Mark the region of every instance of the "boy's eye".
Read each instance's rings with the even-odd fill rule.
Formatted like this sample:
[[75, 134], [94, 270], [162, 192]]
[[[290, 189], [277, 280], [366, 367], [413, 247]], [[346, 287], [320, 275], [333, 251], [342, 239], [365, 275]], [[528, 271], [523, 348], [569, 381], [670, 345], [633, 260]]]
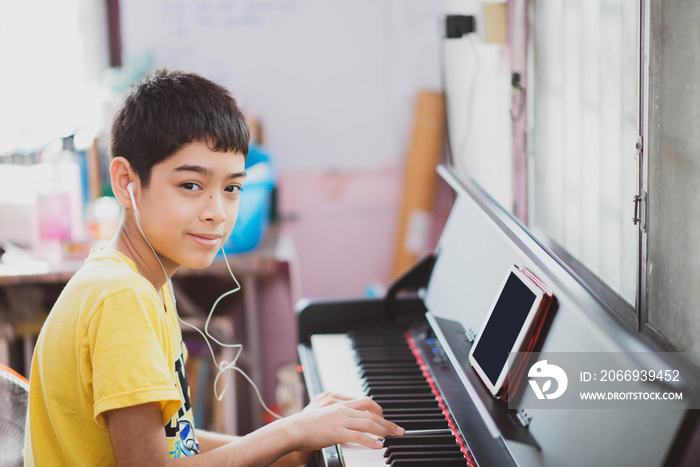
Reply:
[[242, 187], [237, 185], [233, 185], [226, 187], [226, 189], [225, 190], [230, 193], [237, 194], [241, 192], [242, 191]]
[[193, 191], [198, 189], [200, 188], [196, 183], [190, 182], [185, 182], [180, 186], [189, 191]]

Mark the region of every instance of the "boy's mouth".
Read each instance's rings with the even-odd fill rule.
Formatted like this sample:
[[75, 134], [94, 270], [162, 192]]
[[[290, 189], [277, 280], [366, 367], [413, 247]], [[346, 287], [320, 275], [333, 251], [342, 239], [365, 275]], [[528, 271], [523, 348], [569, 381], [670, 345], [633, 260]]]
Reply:
[[219, 245], [219, 240], [222, 236], [218, 234], [206, 234], [202, 233], [200, 234], [189, 234], [190, 237], [198, 244], [205, 247], [215, 247]]

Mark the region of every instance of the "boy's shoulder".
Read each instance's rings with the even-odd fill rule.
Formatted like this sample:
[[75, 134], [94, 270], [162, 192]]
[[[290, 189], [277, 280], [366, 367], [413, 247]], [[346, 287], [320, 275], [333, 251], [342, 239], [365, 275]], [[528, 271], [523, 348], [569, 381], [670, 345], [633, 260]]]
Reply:
[[110, 284], [107, 287], [113, 290], [128, 289], [141, 286], [146, 287], [149, 283], [146, 278], [141, 275], [132, 261], [124, 255], [116, 250], [104, 249], [93, 249], [81, 267], [76, 273], [71, 281], [75, 283], [80, 283], [84, 286], [90, 283]]
[[132, 312], [143, 310], [156, 319], [159, 315], [150, 311], [161, 309], [159, 296], [149, 281], [139, 273], [133, 262], [120, 253], [110, 250], [93, 250], [81, 267], [66, 284], [52, 308], [46, 323], [59, 323], [52, 326], [46, 326], [48, 334], [72, 325], [82, 328], [92, 321], [95, 316], [101, 315], [108, 303], [119, 308], [122, 315], [124, 311]]

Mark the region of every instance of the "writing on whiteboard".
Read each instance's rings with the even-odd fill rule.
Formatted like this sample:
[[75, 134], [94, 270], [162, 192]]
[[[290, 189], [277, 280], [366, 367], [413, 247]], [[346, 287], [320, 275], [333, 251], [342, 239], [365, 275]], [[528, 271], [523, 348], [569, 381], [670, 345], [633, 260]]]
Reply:
[[269, 20], [276, 20], [285, 15], [294, 13], [297, 9], [297, 0], [201, 0], [197, 1], [185, 0], [162, 0], [158, 7], [160, 20], [162, 25], [180, 37], [187, 36], [202, 28], [256, 27]]

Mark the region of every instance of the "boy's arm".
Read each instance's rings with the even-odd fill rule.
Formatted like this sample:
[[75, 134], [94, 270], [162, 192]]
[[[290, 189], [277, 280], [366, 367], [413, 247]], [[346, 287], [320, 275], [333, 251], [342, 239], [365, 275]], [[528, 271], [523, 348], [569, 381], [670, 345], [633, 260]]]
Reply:
[[197, 428], [196, 433], [197, 439], [199, 443], [200, 452], [206, 452], [235, 441], [239, 439], [239, 436], [228, 435], [204, 430]]
[[210, 466], [225, 465], [241, 466], [270, 465], [279, 459], [286, 464], [307, 457], [293, 455], [280, 459], [286, 454], [296, 451], [311, 452], [326, 446], [347, 442], [352, 442], [376, 448], [383, 444], [374, 438], [402, 434], [403, 430], [381, 417], [381, 408], [369, 398], [353, 399], [326, 397], [313, 403], [303, 411], [293, 416], [272, 423], [246, 436], [195, 456], [170, 460], [160, 411], [157, 402], [108, 411], [106, 415], [117, 465], [138, 466], [142, 465], [157, 466], [175, 465], [190, 466], [206, 465]]
[[[201, 453], [226, 445], [241, 438], [237, 436], [229, 435], [198, 429], [196, 431]], [[295, 451], [284, 456], [271, 465], [276, 467], [297, 466], [307, 463], [311, 457], [311, 452], [303, 452]]]
[[[284, 428], [276, 430], [263, 428], [243, 438], [239, 438], [199, 455], [177, 459], [169, 459], [167, 443], [164, 431], [161, 414], [158, 403], [150, 403], [109, 411], [106, 415], [117, 466], [161, 466], [176, 465], [180, 466], [257, 465], [270, 465], [284, 454], [292, 450], [294, 439]], [[218, 444], [223, 438], [219, 438], [214, 444]]]

